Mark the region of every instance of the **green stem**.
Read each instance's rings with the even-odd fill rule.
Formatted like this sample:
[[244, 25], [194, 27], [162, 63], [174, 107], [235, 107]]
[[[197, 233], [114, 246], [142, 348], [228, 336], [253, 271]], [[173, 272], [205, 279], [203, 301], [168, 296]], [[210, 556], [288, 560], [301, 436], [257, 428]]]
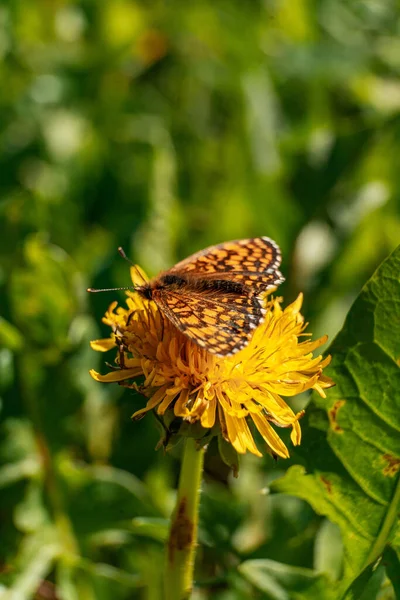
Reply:
[[192, 590], [195, 552], [197, 542], [198, 512], [200, 493], [200, 488], [204, 457], [204, 449], [197, 449], [195, 440], [191, 438], [186, 438], [185, 443], [176, 504], [171, 520], [170, 533], [166, 548], [167, 552], [165, 568], [165, 600], [185, 600], [189, 598]]
[[394, 525], [398, 518], [398, 514], [400, 503], [400, 478], [399, 476], [395, 490], [395, 491], [384, 519], [379, 533], [371, 549], [366, 562], [366, 566], [377, 560], [384, 550], [389, 538]]

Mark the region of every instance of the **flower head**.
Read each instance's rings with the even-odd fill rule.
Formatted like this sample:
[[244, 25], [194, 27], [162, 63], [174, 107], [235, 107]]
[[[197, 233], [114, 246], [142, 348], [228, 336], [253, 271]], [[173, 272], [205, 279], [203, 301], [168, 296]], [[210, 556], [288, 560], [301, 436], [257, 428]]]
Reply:
[[[146, 405], [135, 412], [132, 418], [137, 418], [152, 409], [165, 418], [169, 415], [189, 423], [199, 423], [205, 431], [213, 429], [232, 445], [239, 454], [249, 451], [258, 456], [262, 455], [255, 443], [252, 431], [255, 427], [264, 439], [270, 453], [285, 458], [289, 456], [288, 449], [277, 433], [275, 427], [291, 427], [291, 442], [297, 446], [301, 440], [300, 418], [304, 411], [295, 414], [281, 396], [290, 397], [312, 388], [325, 398], [324, 390], [334, 383], [322, 373], [324, 367], [329, 364], [331, 358], [313, 357], [313, 351], [326, 342], [326, 335], [312, 342], [304, 331], [306, 325], [300, 312], [302, 295], [285, 309], [281, 308], [282, 298], [265, 298], [266, 317], [244, 349], [231, 356], [220, 358], [206, 351], [177, 330], [152, 301], [141, 298], [137, 293], [128, 291], [127, 296], [127, 307], [117, 307], [117, 301], [111, 304], [102, 321], [112, 328], [111, 338], [93, 341], [92, 348], [103, 352], [117, 347], [116, 369], [104, 375], [91, 371], [92, 377], [101, 382], [115, 382], [140, 391], [148, 400]], [[138, 268], [131, 268], [132, 283], [138, 283]]]

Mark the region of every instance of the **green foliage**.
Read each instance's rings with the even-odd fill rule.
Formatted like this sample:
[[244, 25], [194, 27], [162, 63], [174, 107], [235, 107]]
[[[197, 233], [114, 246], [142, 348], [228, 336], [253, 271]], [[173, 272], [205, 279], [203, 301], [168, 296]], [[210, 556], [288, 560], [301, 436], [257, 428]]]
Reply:
[[296, 600], [332, 600], [336, 597], [330, 586], [330, 582], [326, 576], [313, 570], [291, 566], [269, 560], [250, 560], [240, 564], [240, 572], [253, 583], [256, 588], [264, 592], [267, 598], [273, 600], [284, 600], [291, 597], [296, 598]]
[[[179, 444], [169, 454], [154, 450], [159, 436], [151, 415], [133, 424], [129, 417], [144, 400], [120, 387], [100, 385], [87, 374], [108, 358], [91, 352], [88, 341], [106, 334], [100, 318], [116, 294], [87, 296], [85, 288], [129, 285], [129, 268], [115, 253], [119, 244], [151, 274], [210, 244], [249, 235], [269, 235], [281, 245], [286, 283], [279, 289], [287, 303], [304, 290], [306, 317], [315, 335], [338, 333], [351, 303], [374, 271], [399, 242], [400, 70], [398, 28], [400, 15], [397, 3], [289, 0], [245, 3], [234, 0], [183, 2], [13, 0], [0, 5], [0, 372], [1, 438], [0, 443], [1, 585], [18, 600], [47, 598], [113, 600], [161, 598], [163, 548], [179, 470]], [[352, 598], [388, 600], [399, 598], [399, 532], [395, 529], [396, 461], [399, 457], [398, 250], [375, 274], [360, 295], [332, 348], [331, 376], [338, 382], [325, 401], [314, 399], [303, 422], [303, 444], [288, 462], [244, 456], [238, 479], [232, 480], [213, 443], [207, 451], [194, 600], [244, 598]], [[236, 458], [223, 447], [225, 462], [236, 467]], [[294, 409], [302, 408], [308, 398], [294, 399]], [[268, 487], [289, 493], [264, 494]]]
[[400, 246], [396, 251], [383, 263], [365, 286], [349, 312], [343, 328], [330, 348], [333, 358], [328, 372], [337, 384], [326, 402], [315, 397], [307, 410], [306, 427], [307, 443], [304, 447], [305, 468], [293, 465], [284, 478], [273, 483], [272, 490], [296, 495], [308, 501], [318, 513], [326, 516], [340, 526], [344, 547], [344, 572], [338, 587], [344, 598], [357, 598], [368, 584], [374, 567], [389, 545], [394, 552], [388, 554], [389, 573], [394, 572], [400, 555], [400, 525], [398, 516], [400, 508], [400, 457], [399, 453], [400, 411], [398, 341], [400, 337], [400, 323], [393, 317], [397, 314], [400, 300]]

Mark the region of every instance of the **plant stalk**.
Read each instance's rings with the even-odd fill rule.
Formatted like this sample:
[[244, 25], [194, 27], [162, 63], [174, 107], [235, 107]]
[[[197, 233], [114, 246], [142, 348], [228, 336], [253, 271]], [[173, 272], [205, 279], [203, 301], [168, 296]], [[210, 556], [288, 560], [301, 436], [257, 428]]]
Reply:
[[197, 541], [199, 498], [200, 500], [200, 489], [204, 458], [204, 448], [198, 449], [195, 440], [191, 438], [186, 438], [183, 455], [176, 505], [171, 518], [170, 531], [166, 549], [165, 575], [164, 579], [165, 589], [165, 600], [189, 600], [192, 590], [195, 553]]

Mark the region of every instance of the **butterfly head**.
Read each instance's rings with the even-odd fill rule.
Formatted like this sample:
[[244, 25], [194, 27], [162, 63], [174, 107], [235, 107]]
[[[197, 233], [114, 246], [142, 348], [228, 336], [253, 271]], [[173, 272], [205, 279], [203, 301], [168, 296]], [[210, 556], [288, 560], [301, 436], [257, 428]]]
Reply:
[[135, 291], [140, 294], [139, 295], [148, 300], [152, 300], [153, 294], [153, 287], [149, 284], [151, 283], [145, 283], [144, 285], [138, 286], [135, 287]]

